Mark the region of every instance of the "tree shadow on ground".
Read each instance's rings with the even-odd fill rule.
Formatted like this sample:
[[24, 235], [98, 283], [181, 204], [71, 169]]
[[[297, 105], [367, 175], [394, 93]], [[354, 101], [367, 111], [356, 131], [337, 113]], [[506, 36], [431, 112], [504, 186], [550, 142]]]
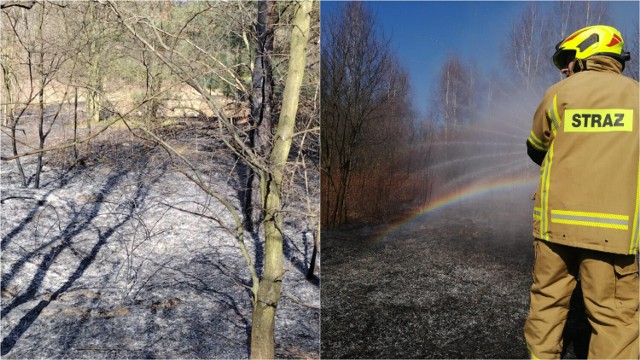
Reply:
[[39, 256], [41, 251], [54, 244], [61, 242], [52, 248], [48, 254], [46, 254], [38, 267], [37, 272], [26, 291], [21, 295], [17, 297], [8, 305], [2, 308], [1, 317], [2, 319], [14, 308], [26, 302], [31, 300], [40, 287], [41, 283], [45, 276], [48, 269], [60, 254], [64, 250], [69, 247], [74, 237], [87, 229], [98, 214], [103, 205], [102, 198], [114, 189], [124, 174], [125, 173], [119, 173], [111, 176], [96, 195], [98, 199], [88, 211], [85, 211], [84, 206], [74, 212], [72, 219], [65, 228], [48, 242], [40, 246], [34, 250], [24, 255], [21, 259], [14, 263], [9, 271], [2, 276], [2, 288], [5, 289], [10, 285], [14, 277], [18, 275], [23, 266], [33, 258]]
[[[306, 277], [307, 276], [310, 265], [313, 248], [313, 237], [307, 235], [312, 233], [309, 230], [301, 234], [304, 245], [304, 249], [300, 249], [292, 239], [287, 236], [283, 236], [283, 247], [285, 256], [298, 271]], [[311, 278], [307, 278], [310, 283], [317, 287], [321, 286], [319, 278], [314, 274]]]
[[259, 233], [263, 227], [260, 223], [262, 216], [256, 217], [257, 212], [253, 208], [252, 200], [255, 196], [254, 189], [249, 185], [257, 175], [245, 163], [242, 159], [235, 157], [237, 162], [236, 169], [236, 173], [238, 177], [237, 184], [237, 198], [241, 206], [241, 210], [243, 217], [243, 224], [244, 228], [249, 234], [253, 242], [254, 248], [254, 256], [255, 262], [254, 266], [259, 277], [261, 277], [264, 263], [264, 245]]
[[[72, 219], [62, 231], [50, 241], [24, 256], [14, 264], [8, 272], [2, 276], [2, 288], [4, 289], [10, 285], [13, 279], [21, 270], [24, 265], [48, 246], [57, 243], [42, 259], [27, 289], [8, 304], [2, 307], [1, 318], [5, 318], [14, 308], [36, 299], [36, 294], [41, 287], [44, 279], [50, 268], [63, 250], [70, 248], [75, 237], [91, 228], [97, 230], [98, 240], [93, 246], [88, 254], [82, 258], [75, 270], [63, 285], [50, 295], [41, 300], [37, 305], [27, 312], [2, 340], [0, 355], [7, 355], [13, 348], [17, 342], [38, 318], [42, 311], [53, 301], [57, 300], [60, 295], [71, 288], [74, 283], [80, 278], [93, 262], [101, 249], [115, 232], [129, 221], [134, 215], [135, 202], [143, 201], [150, 188], [150, 183], [142, 181], [137, 181], [137, 187], [132, 200], [126, 203], [130, 205], [125, 216], [116, 224], [103, 231], [98, 227], [93, 225], [93, 221], [97, 218], [104, 203], [104, 198], [114, 190], [131, 169], [140, 164], [140, 162], [132, 161], [129, 168], [125, 168], [109, 177], [100, 190], [95, 193], [95, 201], [88, 210], [83, 206], [74, 210]], [[142, 160], [142, 164], [147, 162], [144, 156], [135, 160]], [[139, 171], [138, 176], [143, 176], [144, 171]]]
[[10, 244], [13, 239], [23, 231], [24, 231], [26, 227], [42, 210], [42, 206], [46, 205], [46, 198], [56, 189], [52, 189], [43, 195], [41, 199], [37, 199], [34, 197], [10, 196], [2, 199], [1, 203], [3, 204], [7, 201], [15, 199], [22, 199], [20, 200], [28, 199], [36, 201], [33, 208], [29, 212], [25, 218], [20, 223], [20, 224], [10, 231], [2, 240], [0, 244], [0, 248], [3, 252], [6, 247]]
[[[209, 297], [225, 308], [231, 310], [236, 317], [240, 320], [245, 339], [244, 345], [248, 355], [250, 351], [251, 325], [251, 316], [243, 313], [243, 307], [239, 301], [231, 294], [219, 289], [226, 287], [219, 284], [222, 282], [227, 283], [227, 287], [232, 288], [234, 283], [242, 286], [246, 289], [247, 299], [250, 299], [251, 293], [248, 287], [251, 286], [245, 282], [241, 277], [234, 274], [236, 271], [227, 267], [222, 261], [213, 259], [217, 255], [201, 255], [190, 260], [190, 265], [196, 264], [198, 268], [203, 267], [206, 272], [196, 274], [188, 272], [184, 267], [178, 268], [172, 267], [171, 270], [181, 275], [182, 280], [181, 284], [196, 291], [197, 293], [202, 294], [205, 298]], [[226, 321], [232, 321], [227, 318]], [[202, 274], [206, 273], [206, 277]]]

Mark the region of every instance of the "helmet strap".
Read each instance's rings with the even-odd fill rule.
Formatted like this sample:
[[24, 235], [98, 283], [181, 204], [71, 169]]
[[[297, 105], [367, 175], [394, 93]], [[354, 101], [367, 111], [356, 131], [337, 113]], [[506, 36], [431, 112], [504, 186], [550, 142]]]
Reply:
[[622, 66], [621, 71], [624, 71], [626, 62], [631, 60], [631, 57], [629, 52], [622, 52], [622, 53], [617, 60], [621, 63]]

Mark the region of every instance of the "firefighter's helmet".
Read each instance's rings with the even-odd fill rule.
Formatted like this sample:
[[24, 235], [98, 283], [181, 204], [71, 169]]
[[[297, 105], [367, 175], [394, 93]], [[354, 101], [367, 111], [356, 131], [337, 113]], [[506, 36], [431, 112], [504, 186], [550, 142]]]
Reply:
[[625, 61], [631, 60], [628, 52], [624, 52], [624, 42], [621, 33], [616, 29], [610, 26], [602, 25], [595, 25], [578, 30], [556, 45], [556, 51], [553, 57], [553, 61], [556, 67], [561, 70], [566, 67], [573, 59], [579, 59], [583, 60], [594, 55], [603, 55], [611, 57], [615, 59], [621, 63], [624, 69]]

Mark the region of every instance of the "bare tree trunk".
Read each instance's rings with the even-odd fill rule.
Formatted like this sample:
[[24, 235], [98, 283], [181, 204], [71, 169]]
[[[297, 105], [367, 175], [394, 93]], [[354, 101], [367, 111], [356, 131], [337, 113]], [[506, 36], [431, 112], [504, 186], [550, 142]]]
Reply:
[[[149, 102], [147, 108], [147, 112], [146, 117], [151, 120], [158, 117], [161, 101], [158, 99], [157, 94], [160, 93], [162, 86], [162, 76], [160, 68], [160, 62], [156, 58], [152, 58], [147, 66], [147, 92], [152, 98]], [[162, 51], [160, 46], [158, 51]]]
[[349, 193], [349, 189], [351, 182], [351, 173], [352, 169], [351, 162], [349, 159], [344, 162], [345, 166], [341, 169], [339, 189], [337, 195], [336, 204], [337, 210], [334, 217], [334, 224], [340, 224], [344, 223], [348, 221], [348, 203], [347, 198]]
[[[3, 100], [5, 105], [3, 109], [3, 125], [10, 127], [12, 151], [14, 156], [18, 155], [17, 144], [17, 127], [20, 119], [27, 106], [19, 110], [17, 117], [14, 111], [15, 106], [19, 99], [19, 86], [12, 79], [15, 75], [15, 66], [17, 66], [16, 51], [13, 47], [16, 45], [15, 36], [6, 36], [2, 48], [2, 64], [4, 92], [3, 93]], [[26, 188], [28, 184], [20, 158], [16, 158], [16, 164], [21, 180], [21, 185]], [[29, 70], [31, 68], [31, 53], [27, 53]], [[17, 24], [9, 22], [15, 33]], [[32, 91], [29, 95], [29, 100], [32, 100]], [[29, 72], [30, 78], [32, 81], [31, 72]]]
[[[273, 124], [272, 115], [273, 81], [271, 56], [273, 49], [275, 19], [274, 14], [275, 0], [260, 0], [258, 4], [258, 13], [256, 27], [256, 37], [257, 41], [252, 79], [251, 110], [250, 121], [253, 128], [249, 136], [250, 145], [259, 156], [266, 157], [269, 152]], [[244, 200], [245, 220], [245, 225], [248, 231], [253, 231], [255, 225], [261, 221], [264, 204], [264, 199], [260, 198], [260, 181], [255, 172], [249, 167], [247, 177], [246, 191]]]
[[[12, 93], [13, 87], [11, 79], [13, 75], [13, 64], [11, 63], [13, 60], [10, 55], [12, 48], [12, 44], [5, 44], [4, 48], [3, 46], [2, 63], [4, 92], [3, 93], [3, 108], [2, 113], [3, 117], [2, 124], [4, 126], [10, 126], [10, 120], [13, 116], [13, 98]], [[5, 42], [9, 42], [6, 39]]]
[[[38, 131], [39, 137], [39, 142], [38, 149], [41, 150], [44, 148], [45, 137], [44, 130], [45, 106], [44, 105], [44, 89], [46, 81], [46, 77], [44, 67], [44, 41], [42, 32], [43, 28], [44, 14], [44, 9], [43, 11], [42, 18], [40, 24], [39, 31], [40, 51], [39, 58], [40, 82], [39, 103], [40, 115]], [[40, 179], [42, 167], [43, 154], [41, 151], [37, 156], [37, 162], [34, 185], [35, 189], [40, 187]]]
[[[158, 117], [160, 108], [162, 104], [162, 100], [158, 98], [158, 94], [161, 92], [164, 78], [162, 66], [162, 61], [156, 56], [152, 55], [147, 59], [145, 55], [147, 51], [143, 51], [143, 63], [146, 68], [146, 96], [152, 97], [145, 107], [146, 111], [146, 120], [149, 121], [148, 126], [150, 125], [150, 122]], [[163, 0], [161, 6], [159, 30], [163, 30], [168, 27], [168, 22], [171, 18], [171, 2], [167, 0]], [[159, 45], [162, 42], [167, 42], [167, 37], [165, 33], [161, 31], [153, 38], [152, 43], [157, 52], [164, 55], [165, 51], [164, 47]]]
[[100, 119], [100, 113], [102, 101], [102, 78], [100, 72], [100, 60], [101, 56], [100, 51], [95, 43], [91, 43], [91, 49], [94, 54], [91, 61], [91, 66], [89, 78], [90, 89], [87, 98], [88, 122], [89, 130], [91, 126], [91, 122], [97, 123]]
[[[11, 127], [12, 147], [13, 155], [18, 157], [17, 145], [16, 130], [18, 123], [18, 118], [12, 119]], [[15, 159], [18, 170], [22, 183], [22, 187], [27, 187], [28, 183], [19, 157]]]
[[271, 154], [269, 158], [270, 172], [265, 177], [261, 178], [261, 184], [266, 192], [260, 193], [265, 200], [265, 217], [263, 221], [265, 232], [265, 257], [263, 274], [254, 305], [252, 322], [251, 345], [251, 359], [271, 359], [275, 357], [274, 329], [276, 308], [280, 298], [284, 268], [283, 237], [283, 223], [281, 198], [282, 192], [281, 186], [286, 163], [291, 145], [301, 86], [306, 64], [306, 48], [309, 37], [310, 25], [311, 0], [298, 1], [292, 26], [290, 57], [287, 77], [284, 91], [282, 108]]
[[[45, 113], [44, 100], [43, 91], [44, 93], [44, 82], [43, 80], [41, 91], [40, 89], [39, 102], [40, 115], [38, 131], [39, 137], [39, 142], [38, 149], [41, 150], [44, 148], [44, 142], [45, 138], [44, 133], [44, 117]], [[39, 189], [40, 185], [40, 179], [42, 167], [43, 153], [39, 152], [37, 156], [37, 161], [35, 177], [34, 187]]]
[[[95, 28], [91, 28], [92, 39], [89, 45], [89, 87], [87, 97], [87, 125], [90, 133], [91, 131], [91, 122], [97, 123], [100, 119], [100, 112], [103, 100], [102, 97], [103, 84], [102, 71], [103, 48]], [[97, 3], [89, 4], [89, 18], [98, 23], [98, 13], [102, 10], [97, 8]]]

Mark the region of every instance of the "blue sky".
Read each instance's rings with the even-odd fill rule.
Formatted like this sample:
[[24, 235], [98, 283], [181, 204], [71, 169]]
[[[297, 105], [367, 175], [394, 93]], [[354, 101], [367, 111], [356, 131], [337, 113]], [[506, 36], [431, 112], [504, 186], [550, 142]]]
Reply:
[[[501, 46], [507, 41], [510, 29], [515, 19], [519, 18], [529, 2], [523, 1], [374, 1], [368, 2], [384, 32], [391, 40], [391, 46], [404, 66], [409, 72], [415, 97], [416, 110], [424, 113], [431, 86], [440, 67], [449, 51], [469, 55], [477, 64], [480, 71], [486, 73], [492, 70], [500, 71], [501, 61], [497, 58], [502, 55]], [[639, 3], [635, 1], [609, 2], [609, 16], [613, 21], [612, 25], [618, 27], [624, 33], [631, 30], [640, 16]], [[339, 2], [321, 0], [322, 18], [333, 13]]]

